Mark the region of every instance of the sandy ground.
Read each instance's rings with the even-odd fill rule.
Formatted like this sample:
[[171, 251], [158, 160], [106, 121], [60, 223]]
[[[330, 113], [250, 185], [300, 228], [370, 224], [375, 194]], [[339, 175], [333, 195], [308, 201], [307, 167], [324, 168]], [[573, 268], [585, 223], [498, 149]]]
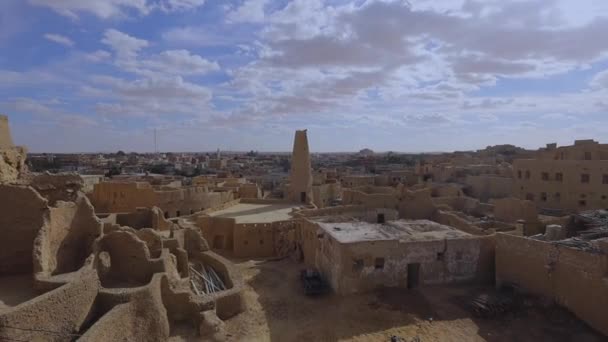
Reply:
[[474, 295], [493, 290], [489, 288], [478, 288], [467, 286], [442, 286], [416, 290], [384, 289], [370, 294], [342, 297], [335, 295], [326, 295], [322, 297], [308, 297], [303, 295], [298, 275], [301, 265], [287, 259], [279, 261], [235, 261], [236, 265], [242, 269], [246, 284], [245, 299], [248, 310], [225, 322], [224, 330], [220, 339], [226, 341], [269, 341], [273, 342], [294, 341], [377, 341], [388, 342], [393, 335], [401, 337], [407, 342], [448, 342], [452, 341], [527, 342], [553, 341], [562, 342], [597, 342], [606, 340], [564, 310], [553, 307], [542, 308], [535, 303], [515, 313], [508, 314], [499, 319], [480, 319], [473, 317], [467, 308], [467, 304]]

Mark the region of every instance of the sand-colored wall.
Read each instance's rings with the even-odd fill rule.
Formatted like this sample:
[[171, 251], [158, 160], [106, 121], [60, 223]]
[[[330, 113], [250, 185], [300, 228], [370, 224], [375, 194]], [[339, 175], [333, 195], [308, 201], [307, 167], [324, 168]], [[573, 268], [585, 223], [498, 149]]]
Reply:
[[[96, 272], [88, 268], [79, 275], [78, 281], [71, 282], [58, 288], [12, 308], [0, 312], [0, 340], [21, 341], [63, 341], [70, 340], [69, 334], [78, 334], [89, 315], [99, 289], [99, 280]], [[59, 334], [42, 334], [26, 330], [10, 329], [5, 327], [13, 327], [25, 329], [35, 329], [55, 332]]]
[[341, 197], [341, 187], [339, 183], [326, 183], [328, 184], [315, 185], [312, 187], [313, 199], [313, 203], [319, 208], [323, 208], [330, 205], [333, 200], [336, 200]]
[[34, 241], [36, 237], [48, 218], [49, 214], [48, 202], [31, 187], [0, 184], [0, 274], [32, 273], [33, 267], [33, 257]]
[[[407, 287], [408, 264], [420, 263], [420, 273], [419, 286], [480, 280], [487, 280], [494, 257], [488, 251], [486, 238], [473, 237], [469, 238], [410, 242], [390, 241], [370, 241], [345, 244], [341, 244], [329, 235], [318, 232], [308, 236], [309, 241], [303, 247], [304, 254], [308, 253], [316, 244], [316, 250], [312, 257], [305, 256], [305, 260], [315, 259], [315, 266], [319, 268], [337, 293], [346, 294], [365, 292], [382, 286], [397, 287]], [[384, 259], [384, 266], [380, 268], [375, 267], [379, 258]], [[363, 267], [359, 269], [354, 266], [356, 260], [363, 261]], [[307, 227], [307, 231], [314, 232], [314, 227]], [[314, 243], [314, 239], [320, 240]]]
[[0, 115], [0, 149], [4, 149], [13, 147], [13, 143], [12, 139], [8, 122], [8, 117], [4, 115]]
[[27, 171], [27, 167], [25, 163], [27, 156], [27, 149], [23, 147], [11, 147], [9, 148], [0, 148], [0, 183], [5, 182], [14, 182], [23, 177], [23, 176]]
[[95, 207], [97, 213], [131, 212], [134, 211], [139, 207], [144, 207], [151, 208], [155, 206], [158, 207], [169, 217], [188, 215], [206, 209], [216, 207], [226, 202], [233, 200], [233, 196], [232, 192], [209, 192], [206, 187], [186, 187], [173, 189], [166, 187], [161, 190], [156, 190], [147, 183], [143, 182], [103, 182], [105, 183], [96, 184], [91, 195], [91, 201]]
[[497, 285], [508, 283], [513, 283], [530, 292], [553, 299], [559, 304], [564, 306], [590, 325], [604, 334], [608, 336], [608, 317], [605, 312], [608, 305], [608, 259], [606, 254], [590, 253], [541, 241], [504, 234], [496, 234], [496, 279]]
[[527, 222], [534, 222], [538, 221], [538, 213], [536, 207], [533, 202], [514, 198], [506, 198], [493, 200], [491, 202], [494, 206], [494, 216], [497, 220], [507, 222], [515, 222], [519, 220], [524, 220]]
[[480, 176], [469, 175], [466, 179], [466, 184], [469, 188], [469, 195], [485, 202], [493, 198], [504, 198], [512, 195], [514, 187], [514, 182], [513, 178], [504, 177], [500, 177], [492, 175], [478, 175]]
[[[533, 160], [514, 160], [514, 196], [523, 199], [531, 199], [537, 206], [544, 208], [561, 209], [571, 211], [577, 211], [604, 208], [608, 207], [608, 183], [604, 183], [604, 176], [608, 176], [608, 160], [545, 160], [541, 159]], [[589, 175], [589, 183], [583, 183], [582, 179], [583, 174]], [[557, 174], [561, 174], [563, 179], [559, 180]], [[543, 173], [546, 173], [547, 179], [543, 179]]]
[[57, 202], [56, 207], [51, 207], [49, 216], [34, 242], [35, 247], [33, 255], [34, 271], [40, 276], [49, 276], [77, 271], [84, 265], [85, 261], [93, 251], [93, 243], [102, 233], [102, 223], [95, 217], [93, 208], [87, 198], [82, 195], [74, 202]]

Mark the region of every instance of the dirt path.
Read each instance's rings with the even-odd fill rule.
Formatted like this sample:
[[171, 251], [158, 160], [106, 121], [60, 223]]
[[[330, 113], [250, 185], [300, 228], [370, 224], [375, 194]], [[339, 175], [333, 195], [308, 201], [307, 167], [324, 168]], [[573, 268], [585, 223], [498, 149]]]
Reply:
[[477, 341], [506, 342], [571, 341], [598, 342], [602, 339], [569, 314], [560, 309], [551, 315], [540, 309], [531, 309], [498, 319], [482, 320], [471, 317], [462, 300], [484, 289], [458, 286], [436, 287], [415, 291], [389, 289], [370, 294], [342, 297], [333, 295], [317, 298], [306, 297], [302, 293], [298, 279], [299, 265], [287, 260], [270, 262], [250, 261], [236, 263], [242, 269], [247, 286], [245, 296], [247, 311], [227, 321], [225, 327], [226, 341], [377, 341], [387, 342], [394, 335], [404, 338], [407, 342], [418, 340], [422, 342]]

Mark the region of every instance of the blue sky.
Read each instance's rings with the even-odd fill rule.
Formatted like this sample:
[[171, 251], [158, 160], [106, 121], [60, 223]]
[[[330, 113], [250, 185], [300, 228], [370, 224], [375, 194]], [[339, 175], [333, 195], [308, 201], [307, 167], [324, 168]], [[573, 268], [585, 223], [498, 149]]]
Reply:
[[356, 151], [365, 147], [380, 151], [444, 151], [482, 148], [490, 144], [511, 143], [534, 149], [550, 141], [566, 145], [579, 138], [603, 139], [608, 130], [608, 2], [603, 0], [529, 0], [525, 1], [473, 0], [280, 0], [246, 0], [224, 1], [200, 0], [3, 0], [0, 5], [0, 112], [9, 116], [15, 142], [37, 152], [153, 151], [153, 132], [157, 129], [160, 148], [166, 151], [250, 150], [285, 151], [291, 149], [294, 130], [308, 128], [312, 151]]

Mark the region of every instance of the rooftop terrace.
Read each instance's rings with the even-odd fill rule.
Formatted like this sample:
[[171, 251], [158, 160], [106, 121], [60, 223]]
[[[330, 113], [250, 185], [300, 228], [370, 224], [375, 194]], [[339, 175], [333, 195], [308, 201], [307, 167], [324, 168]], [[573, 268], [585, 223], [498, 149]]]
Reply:
[[208, 214], [211, 216], [216, 217], [235, 218], [237, 224], [244, 223], [267, 223], [288, 220], [293, 218], [290, 214], [293, 210], [301, 207], [296, 204], [260, 204], [240, 203], [228, 208]]
[[324, 230], [341, 243], [351, 243], [367, 241], [388, 241], [392, 240], [407, 241], [422, 241], [461, 238], [471, 237], [471, 235], [451, 227], [427, 220], [402, 220], [390, 221], [383, 224], [363, 222], [354, 220], [349, 222], [327, 222], [323, 219], [316, 219], [315, 221]]

